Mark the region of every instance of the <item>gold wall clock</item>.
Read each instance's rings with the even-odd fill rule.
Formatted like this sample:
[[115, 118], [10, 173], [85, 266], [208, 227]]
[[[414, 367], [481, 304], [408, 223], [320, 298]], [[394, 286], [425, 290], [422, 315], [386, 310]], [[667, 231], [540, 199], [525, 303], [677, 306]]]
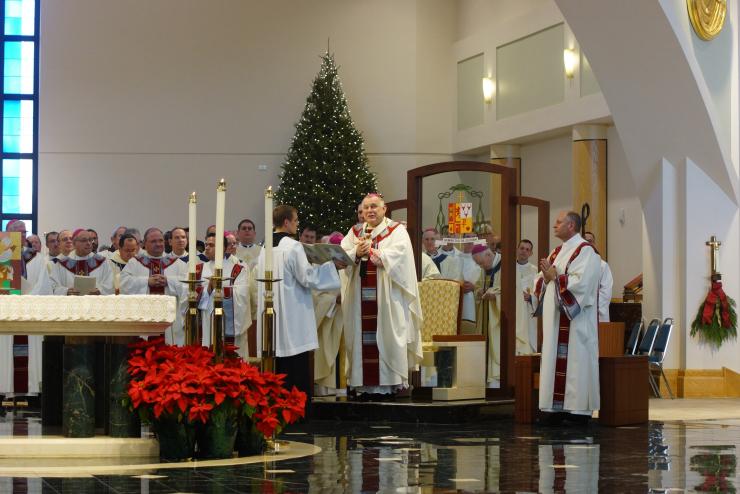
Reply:
[[689, 16], [693, 29], [700, 38], [704, 40], [710, 40], [719, 34], [724, 24], [727, 9], [726, 0], [687, 0], [687, 5]]

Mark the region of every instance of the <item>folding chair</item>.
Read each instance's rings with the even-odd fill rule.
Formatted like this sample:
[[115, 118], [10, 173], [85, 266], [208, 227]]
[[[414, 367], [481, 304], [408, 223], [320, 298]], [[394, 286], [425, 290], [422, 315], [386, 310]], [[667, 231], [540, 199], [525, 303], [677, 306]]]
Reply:
[[[653, 349], [653, 346], [656, 338], [657, 332], [661, 322], [659, 319], [652, 319], [649, 324], [636, 351], [635, 355], [650, 356]], [[659, 396], [659, 390], [656, 389], [654, 381], [649, 373], [649, 382], [654, 395]]]
[[640, 334], [644, 324], [644, 322], [642, 319], [633, 324], [626, 346], [625, 355], [636, 355]]
[[[664, 320], [657, 333], [652, 350], [648, 359], [649, 363], [650, 369], [656, 368], [660, 373], [664, 380], [670, 395], [671, 399], [675, 399], [663, 368], [663, 364], [667, 350], [674, 323], [673, 319], [669, 317]], [[662, 398], [659, 388], [659, 379], [656, 383], [651, 371], [649, 378], [653, 387], [658, 397]]]

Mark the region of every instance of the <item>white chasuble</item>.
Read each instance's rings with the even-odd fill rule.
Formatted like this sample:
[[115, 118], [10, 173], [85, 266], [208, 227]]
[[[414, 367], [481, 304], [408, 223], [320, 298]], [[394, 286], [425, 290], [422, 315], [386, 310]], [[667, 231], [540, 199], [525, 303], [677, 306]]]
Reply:
[[599, 322], [610, 322], [609, 309], [611, 300], [613, 284], [613, 277], [609, 266], [606, 261], [602, 260], [601, 263], [601, 269], [599, 283], [599, 299], [598, 304], [599, 318]]
[[243, 262], [247, 264], [250, 268], [254, 268], [258, 262], [258, 258], [260, 254], [263, 249], [260, 245], [256, 244], [251, 244], [246, 246], [240, 243], [237, 243], [236, 251], [235, 255]]
[[[382, 266], [377, 266], [377, 321], [376, 338], [379, 355], [379, 375], [380, 389], [359, 390], [373, 392], [390, 392], [392, 387], [408, 387], [408, 369], [416, 370], [423, 357], [421, 336], [422, 314], [414, 258], [408, 234], [404, 226], [386, 218], [371, 232], [371, 241], [378, 244], [373, 250], [382, 260]], [[355, 263], [346, 268], [347, 281], [343, 285], [342, 297], [345, 343], [347, 349], [349, 386], [363, 387], [362, 345], [360, 260], [356, 256], [356, 248], [363, 231], [369, 231], [370, 227], [359, 223], [350, 230], [341, 243], [344, 250]]]
[[536, 318], [532, 316], [532, 310], [529, 302], [524, 299], [524, 292], [531, 292], [534, 279], [537, 274], [537, 269], [532, 263], [519, 264], [517, 261], [516, 266], [516, 352], [517, 355], [536, 353], [537, 343], [537, 322]]
[[[598, 326], [598, 313], [597, 298], [601, 259], [592, 246], [577, 234], [550, 253], [550, 258], [557, 271], [557, 278], [546, 284], [541, 272], [535, 278], [535, 288], [532, 300], [536, 313], [542, 312], [543, 337], [540, 373], [539, 408], [548, 411], [566, 411], [586, 414], [599, 409]], [[561, 320], [568, 331], [566, 340], [558, 342]], [[556, 365], [560, 365], [565, 377], [558, 370], [558, 382], [556, 382]]]
[[337, 303], [337, 298], [340, 293], [341, 290], [313, 291], [313, 299], [317, 329], [318, 347], [314, 354], [314, 383], [330, 388], [337, 388], [336, 373], [336, 360], [339, 350], [342, 331], [343, 318], [341, 304]]
[[487, 388], [500, 388], [501, 336], [500, 324], [501, 304], [501, 273], [500, 269], [501, 255], [495, 252], [491, 269], [485, 271], [481, 269], [481, 278], [479, 283], [481, 287], [481, 293], [488, 294], [490, 298], [486, 300], [481, 299], [478, 308], [478, 323], [482, 333], [486, 336], [487, 346], [487, 366], [486, 373]]
[[68, 256], [60, 259], [55, 264], [52, 270], [51, 278], [54, 295], [66, 295], [68, 290], [74, 287], [75, 276], [87, 276], [94, 277], [96, 282], [96, 287], [100, 292], [101, 295], [110, 295], [114, 293], [113, 282], [113, 273], [111, 267], [106, 258], [97, 254], [91, 253], [83, 257], [78, 256], [73, 252]]
[[[247, 359], [248, 355], [248, 343], [247, 332], [252, 320], [249, 287], [251, 274], [248, 266], [233, 256], [228, 256], [223, 263], [223, 274], [224, 278], [223, 285], [223, 300], [225, 331], [225, 336], [233, 337], [237, 352], [242, 358]], [[214, 293], [208, 291], [208, 279], [213, 276], [214, 268], [214, 260], [203, 264], [202, 277], [205, 281], [199, 302], [199, 309], [203, 310], [202, 327], [202, 345], [208, 347], [211, 343], [211, 320], [213, 311]]]
[[[144, 254], [130, 259], [121, 273], [120, 282], [120, 294], [137, 295], [153, 294], [174, 296], [177, 300], [177, 308], [175, 321], [165, 332], [165, 340], [168, 344], [183, 345], [185, 340], [183, 325], [188, 303], [188, 284], [181, 282], [187, 279], [188, 265], [181, 260], [168, 255], [161, 257], [148, 256]], [[166, 278], [166, 286], [151, 288], [148, 283], [149, 277], [155, 274], [163, 274]]]
[[422, 268], [421, 273], [421, 278], [423, 282], [423, 280], [439, 278], [441, 277], [440, 272], [436, 265], [430, 256], [423, 251], [421, 254], [421, 264]]
[[[300, 242], [286, 236], [281, 239], [279, 243], [273, 250], [273, 277], [282, 280], [273, 285], [275, 318], [275, 347], [276, 357], [288, 357], [312, 350], [318, 347], [316, 321], [311, 290], [337, 290], [340, 286], [339, 276], [333, 262], [329, 261], [319, 266], [311, 265]], [[257, 317], [257, 355], [260, 356], [262, 351], [262, 317]], [[262, 314], [264, 307], [264, 285], [258, 286], [258, 314]], [[257, 265], [257, 273], [264, 273], [265, 257], [264, 251], [260, 253]]]

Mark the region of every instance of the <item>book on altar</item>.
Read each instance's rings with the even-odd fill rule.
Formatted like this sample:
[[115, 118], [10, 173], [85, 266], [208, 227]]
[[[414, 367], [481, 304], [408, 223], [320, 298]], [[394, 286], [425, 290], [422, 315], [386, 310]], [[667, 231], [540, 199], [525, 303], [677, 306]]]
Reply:
[[302, 243], [305, 252], [309, 262], [315, 264], [322, 264], [326, 262], [336, 260], [344, 263], [348, 265], [352, 264], [353, 262], [340, 245], [330, 244], [310, 244]]
[[74, 289], [79, 292], [80, 295], [88, 295], [92, 291], [96, 290], [96, 278], [92, 276], [75, 275], [74, 282]]

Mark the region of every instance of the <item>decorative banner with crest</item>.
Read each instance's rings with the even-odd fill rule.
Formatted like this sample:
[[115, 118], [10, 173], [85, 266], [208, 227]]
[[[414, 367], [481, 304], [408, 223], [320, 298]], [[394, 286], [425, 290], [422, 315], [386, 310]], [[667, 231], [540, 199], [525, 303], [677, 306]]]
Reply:
[[472, 203], [465, 203], [461, 202], [455, 203], [448, 203], [448, 234], [464, 234], [473, 232]]
[[21, 286], [22, 264], [21, 260], [22, 252], [21, 232], [0, 232], [0, 295], [6, 295], [10, 294], [17, 295], [21, 294]]

